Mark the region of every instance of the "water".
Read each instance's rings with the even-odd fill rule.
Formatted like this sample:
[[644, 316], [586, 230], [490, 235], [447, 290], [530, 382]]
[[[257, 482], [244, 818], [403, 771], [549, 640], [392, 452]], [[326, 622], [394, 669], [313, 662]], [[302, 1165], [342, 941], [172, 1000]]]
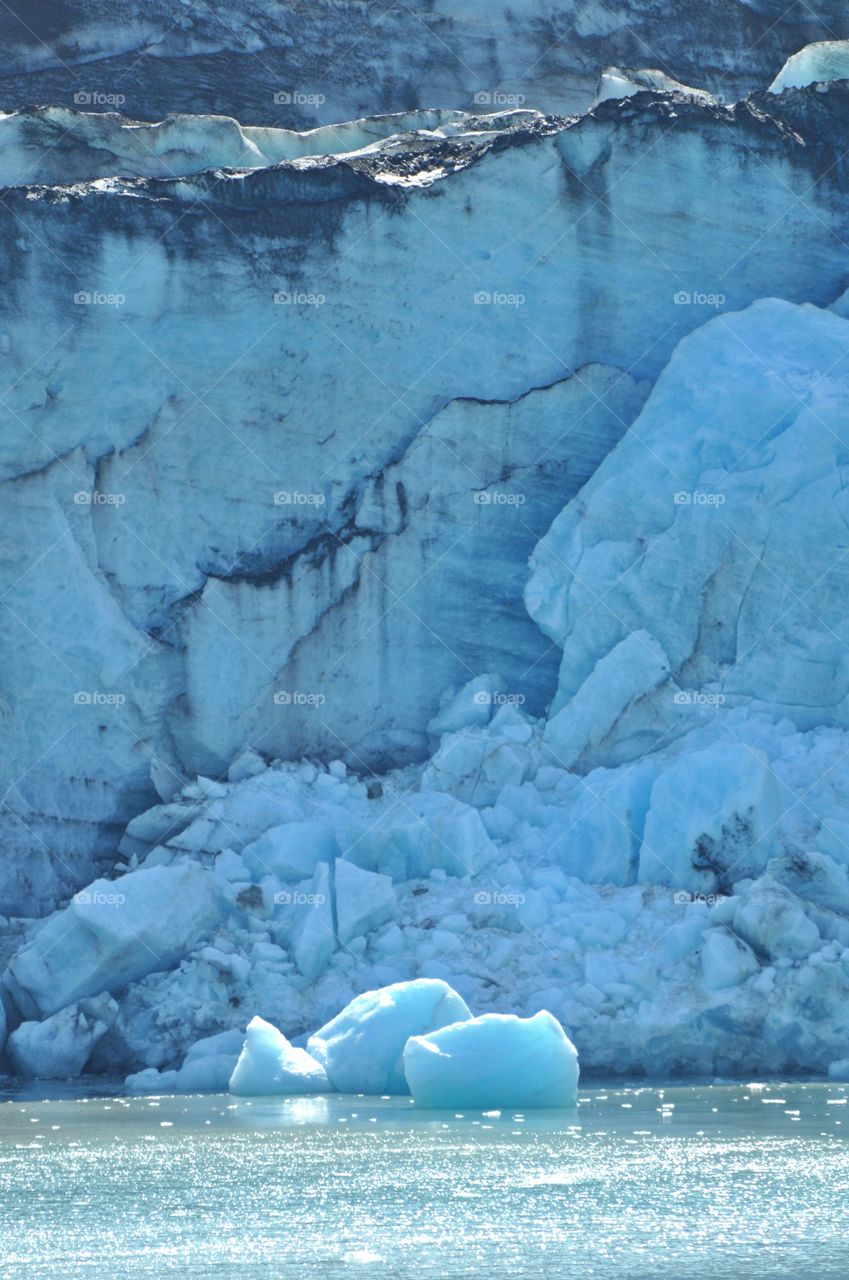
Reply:
[[225, 1096], [148, 1099], [102, 1098], [0, 1102], [0, 1236], [3, 1280], [164, 1277], [335, 1280], [340, 1277], [446, 1280], [453, 1277], [594, 1280], [757, 1280], [761, 1277], [818, 1280], [848, 1277], [849, 1091], [844, 1085], [587, 1088], [577, 1112], [469, 1114], [418, 1113], [406, 1099], [351, 1098], [237, 1101]]

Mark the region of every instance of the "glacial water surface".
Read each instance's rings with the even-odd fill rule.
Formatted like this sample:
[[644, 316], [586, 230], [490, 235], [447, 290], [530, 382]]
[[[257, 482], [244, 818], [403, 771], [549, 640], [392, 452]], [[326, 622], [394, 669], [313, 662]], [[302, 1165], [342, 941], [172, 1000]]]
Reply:
[[699, 1087], [585, 1087], [576, 1113], [419, 1113], [407, 1100], [358, 1097], [238, 1100], [225, 1096], [37, 1100], [17, 1097], [0, 1103], [0, 1236], [3, 1280], [164, 1277], [330, 1280], [349, 1276], [393, 1280], [592, 1278], [596, 1280], [757, 1280], [761, 1277], [816, 1280], [849, 1277], [849, 1088], [822, 1084], [703, 1086]]

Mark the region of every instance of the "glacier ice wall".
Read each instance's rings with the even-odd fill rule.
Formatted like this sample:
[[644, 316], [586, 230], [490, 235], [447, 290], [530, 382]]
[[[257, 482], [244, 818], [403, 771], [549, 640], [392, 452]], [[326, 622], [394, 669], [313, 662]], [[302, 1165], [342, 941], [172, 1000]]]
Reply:
[[[554, 691], [558, 654], [519, 605], [527, 557], [565, 501], [586, 481], [632, 421], [677, 341], [717, 311], [732, 311], [766, 294], [825, 305], [844, 290], [843, 83], [826, 96], [809, 89], [747, 100], [732, 109], [670, 92], [607, 101], [577, 120], [524, 111], [468, 118], [453, 112], [331, 130], [293, 159], [264, 162], [298, 148], [276, 134], [249, 167], [200, 169], [257, 144], [230, 120], [172, 122], [165, 136], [112, 117], [65, 114], [52, 160], [44, 159], [44, 112], [11, 120], [3, 217], [11, 264], [0, 324], [11, 385], [3, 401], [2, 476], [19, 541], [5, 564], [4, 692], [11, 718], [4, 758], [4, 907], [18, 912], [34, 892], [50, 902], [108, 863], [126, 819], [197, 772], [219, 775], [248, 744], [271, 756], [332, 755], [371, 766], [423, 757], [440, 690], [491, 669], [538, 714]], [[66, 183], [26, 185], [30, 169], [56, 164], [62, 154]]]
[[171, 3], [167, 0], [51, 0], [36, 5], [8, 0], [0, 13], [0, 31], [6, 56], [0, 83], [6, 103], [45, 102], [109, 111], [116, 105], [143, 119], [155, 119], [172, 110], [236, 115], [244, 123], [296, 127], [385, 111], [440, 106], [468, 109], [481, 101], [494, 105], [532, 105], [548, 111], [581, 110], [589, 104], [600, 68], [607, 63], [662, 69], [732, 100], [751, 90], [766, 87], [783, 61], [807, 43], [847, 38], [849, 22], [842, 0], [701, 0], [696, 4], [651, 0], [469, 0], [374, 6], [364, 0], [233, 0], [224, 7]]

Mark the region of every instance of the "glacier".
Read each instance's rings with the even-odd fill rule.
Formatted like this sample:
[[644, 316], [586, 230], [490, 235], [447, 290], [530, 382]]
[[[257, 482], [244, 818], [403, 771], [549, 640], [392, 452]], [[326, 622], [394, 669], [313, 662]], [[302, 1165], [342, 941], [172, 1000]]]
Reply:
[[[211, 17], [178, 27], [134, 77], [151, 119], [71, 98], [78, 66], [51, 66], [23, 35], [2, 81], [43, 85], [51, 102], [0, 116], [0, 212], [9, 258], [0, 335], [9, 386], [2, 400], [0, 481], [9, 523], [2, 556], [4, 738], [0, 930], [5, 1067], [28, 1077], [120, 1071], [131, 1091], [191, 1089], [405, 1091], [404, 1050], [424, 1065], [419, 1097], [484, 1099], [486, 1080], [464, 1057], [479, 1027], [531, 1027], [502, 1041], [518, 1058], [575, 1041], [585, 1073], [843, 1072], [849, 1031], [849, 636], [846, 621], [849, 285], [845, 264], [847, 50], [837, 13], [820, 4], [828, 42], [764, 4], [735, 7], [735, 20], [766, 36], [748, 66], [696, 65], [677, 42], [657, 71], [607, 9], [573, 14], [581, 38], [542, 64], [531, 96], [489, 91], [463, 103], [435, 63], [425, 65], [419, 93], [340, 78], [338, 98], [276, 114], [249, 85], [196, 115], [190, 79], [208, 57], [240, 63]], [[165, 19], [156, 6], [112, 48], [101, 44], [100, 7], [79, 5], [78, 50], [98, 51], [99, 84]], [[513, 10], [491, 16], [503, 45], [499, 84], [546, 29], [542, 3], [517, 45]], [[271, 5], [256, 29], [277, 74], [286, 63]], [[457, 1050], [446, 1086], [428, 1073], [428, 1044]], [[321, 40], [333, 5], [290, 15]], [[398, 15], [387, 38], [402, 60], [411, 34]], [[645, 0], [638, 20], [662, 33], [661, 7]], [[172, 61], [185, 63], [186, 81], [166, 102]]]

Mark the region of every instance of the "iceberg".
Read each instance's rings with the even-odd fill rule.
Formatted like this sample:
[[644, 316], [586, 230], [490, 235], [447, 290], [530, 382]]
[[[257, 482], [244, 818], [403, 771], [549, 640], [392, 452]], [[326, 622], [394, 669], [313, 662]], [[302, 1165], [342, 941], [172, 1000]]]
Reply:
[[392, 879], [388, 876], [367, 871], [344, 859], [339, 859], [335, 865], [335, 896], [338, 938], [343, 946], [355, 938], [364, 936], [393, 920], [397, 912], [397, 897]]
[[411, 1036], [404, 1050], [404, 1070], [415, 1105], [442, 1109], [559, 1108], [576, 1106], [579, 1071], [577, 1051], [556, 1018], [544, 1010], [527, 1019], [507, 1014], [487, 1014], [422, 1035]]
[[318, 1093], [328, 1091], [328, 1078], [322, 1065], [305, 1050], [293, 1046], [279, 1030], [258, 1015], [249, 1022], [243, 1047], [229, 1082], [229, 1093], [241, 1096], [289, 1095]]
[[458, 993], [442, 980], [422, 978], [395, 984], [357, 996], [338, 1014], [308, 1039], [307, 1050], [325, 1069], [332, 1088], [339, 1092], [375, 1094], [405, 1094], [409, 1092], [403, 1064], [404, 1047], [409, 1038], [471, 1017], [470, 1011]]

